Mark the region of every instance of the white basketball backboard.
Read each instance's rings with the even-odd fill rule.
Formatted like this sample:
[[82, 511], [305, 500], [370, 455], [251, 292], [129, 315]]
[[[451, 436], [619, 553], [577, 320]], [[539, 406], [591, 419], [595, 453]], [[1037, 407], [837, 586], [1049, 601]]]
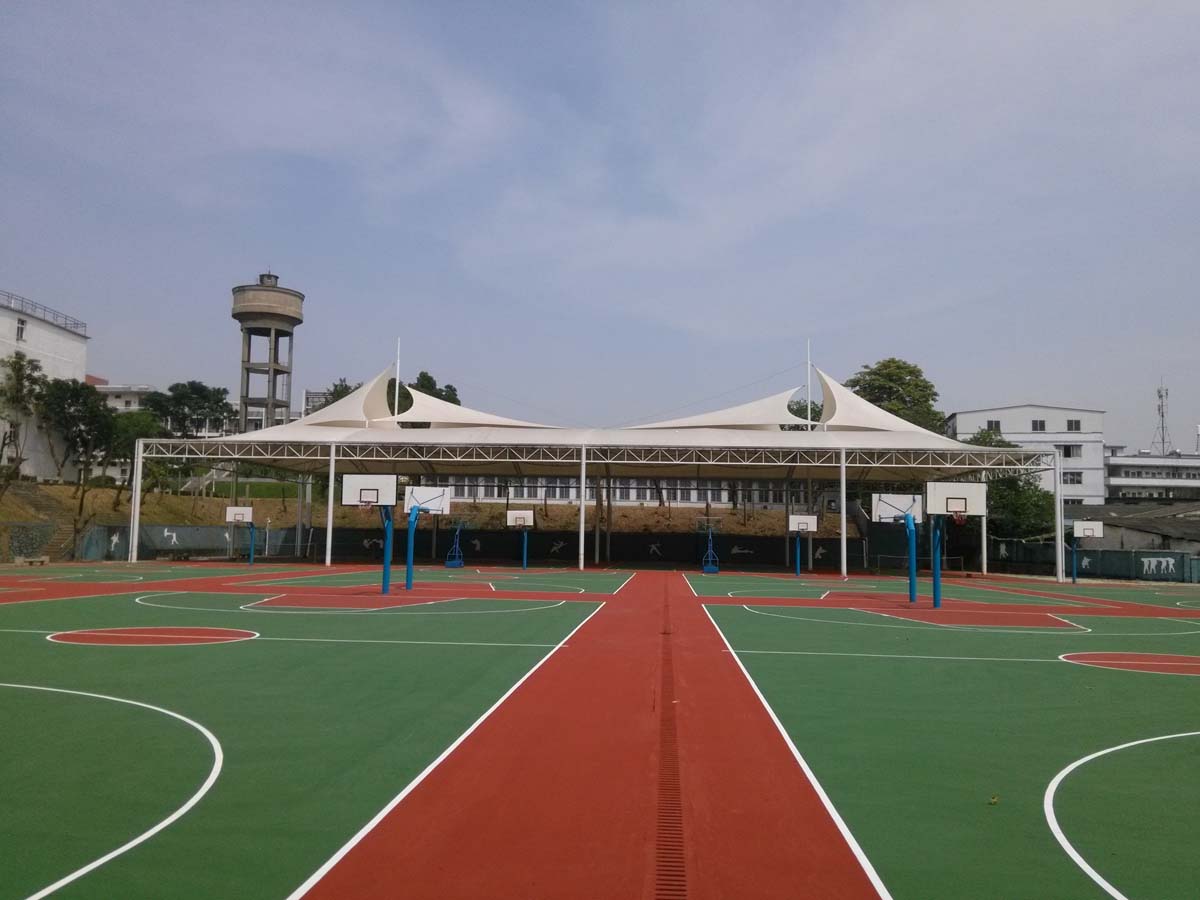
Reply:
[[1099, 538], [1103, 537], [1104, 531], [1104, 523], [1096, 521], [1088, 521], [1076, 520], [1073, 524], [1073, 533], [1075, 538]]
[[534, 524], [534, 515], [533, 510], [509, 510], [507, 513], [507, 526], [511, 528], [532, 528]]
[[407, 514], [415, 505], [432, 514], [445, 514], [450, 512], [451, 487], [445, 486], [416, 486], [410, 485], [405, 488], [404, 510]]
[[225, 523], [246, 524], [250, 524], [253, 520], [253, 507], [230, 506], [225, 508]]
[[368, 505], [380, 507], [394, 507], [397, 502], [397, 478], [393, 475], [364, 475], [348, 474], [343, 476], [342, 491], [342, 506], [359, 506]]
[[952, 515], [985, 516], [987, 512], [987, 484], [979, 482], [931, 482], [926, 484], [926, 510], [931, 515]]
[[923, 519], [924, 506], [923, 497], [919, 494], [874, 493], [872, 497], [871, 519], [875, 522], [884, 522], [889, 523], [904, 520], [905, 513], [910, 513], [916, 523], [921, 523]]
[[818, 517], [814, 515], [803, 515], [791, 514], [788, 518], [788, 529], [789, 533], [799, 533], [804, 534], [815, 533], [818, 528]]

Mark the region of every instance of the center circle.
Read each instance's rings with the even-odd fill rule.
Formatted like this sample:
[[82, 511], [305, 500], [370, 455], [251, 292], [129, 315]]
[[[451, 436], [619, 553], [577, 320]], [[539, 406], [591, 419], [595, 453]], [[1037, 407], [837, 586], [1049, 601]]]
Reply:
[[240, 629], [196, 627], [126, 627], [122, 628], [88, 629], [60, 632], [48, 635], [47, 640], [58, 643], [110, 646], [180, 646], [231, 643], [254, 639], [259, 636], [256, 632]]

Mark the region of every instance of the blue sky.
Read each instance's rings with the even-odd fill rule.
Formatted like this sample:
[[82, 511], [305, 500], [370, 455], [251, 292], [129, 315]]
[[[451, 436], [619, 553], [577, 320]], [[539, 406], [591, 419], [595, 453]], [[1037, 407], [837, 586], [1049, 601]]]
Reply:
[[269, 267], [309, 298], [297, 342], [297, 389], [370, 376], [390, 363], [398, 333], [404, 340], [406, 368], [456, 383], [466, 402], [506, 414], [560, 423], [609, 425], [697, 411], [799, 384], [807, 336], [818, 364], [839, 378], [889, 354], [919, 362], [941, 390], [944, 410], [1033, 401], [1107, 408], [1110, 439], [1145, 446], [1154, 432], [1154, 389], [1162, 375], [1171, 388], [1175, 443], [1191, 451], [1200, 412], [1196, 341], [1200, 328], [1200, 4], [1166, 2], [751, 4], [40, 3], [9, 0], [0, 10], [0, 286], [88, 320], [93, 337], [88, 368], [113, 380], [164, 384], [189, 377], [234, 386], [239, 352], [229, 290]]

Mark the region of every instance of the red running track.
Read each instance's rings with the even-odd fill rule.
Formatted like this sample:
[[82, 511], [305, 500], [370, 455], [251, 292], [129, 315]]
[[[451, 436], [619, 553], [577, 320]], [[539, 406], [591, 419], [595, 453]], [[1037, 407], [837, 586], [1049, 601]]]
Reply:
[[309, 891], [308, 898], [562, 898], [633, 898], [663, 896], [787, 898], [805, 897], [846, 900], [879, 896], [684, 579], [677, 573], [641, 572], [586, 624]]

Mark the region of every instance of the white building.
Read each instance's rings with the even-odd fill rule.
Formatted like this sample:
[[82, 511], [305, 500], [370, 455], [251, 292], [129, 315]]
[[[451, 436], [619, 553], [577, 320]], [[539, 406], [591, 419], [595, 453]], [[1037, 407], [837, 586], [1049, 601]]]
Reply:
[[[981, 430], [996, 432], [1005, 439], [1022, 447], [1049, 452], [1057, 447], [1062, 457], [1062, 475], [1064, 504], [1103, 505], [1106, 496], [1103, 410], [1033, 404], [1024, 404], [959, 411], [951, 414], [947, 421], [947, 434], [959, 440], [967, 440]], [[1054, 491], [1053, 473], [1048, 471], [1040, 475], [1043, 488]]]
[[1105, 459], [1109, 499], [1135, 499], [1190, 500], [1200, 499], [1200, 455], [1174, 451], [1164, 456], [1141, 450], [1127, 454], [1125, 446], [1112, 445], [1107, 448], [1108, 454]]
[[[86, 376], [87, 326], [82, 321], [23, 297], [0, 290], [0, 358], [6, 358], [19, 351], [41, 363], [44, 374], [50, 378], [84, 380]], [[54, 478], [58, 475], [45, 432], [33, 426], [25, 428], [23, 474], [41, 479]], [[64, 470], [63, 477], [69, 478], [74, 474]]]
[[94, 385], [104, 398], [109, 406], [118, 412], [131, 412], [138, 411], [144, 408], [144, 399], [147, 394], [154, 392], [158, 389], [150, 385], [129, 385], [99, 383]]

